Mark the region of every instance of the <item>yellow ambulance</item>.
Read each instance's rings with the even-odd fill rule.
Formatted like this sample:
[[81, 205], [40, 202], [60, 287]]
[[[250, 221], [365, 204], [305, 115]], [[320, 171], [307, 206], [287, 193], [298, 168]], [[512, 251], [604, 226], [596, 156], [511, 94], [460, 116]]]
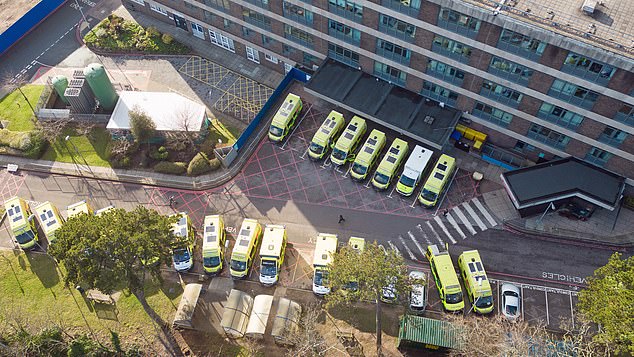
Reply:
[[10, 228], [21, 249], [32, 249], [36, 244], [38, 240], [37, 230], [35, 224], [29, 205], [24, 199], [14, 196], [5, 202], [5, 208]]
[[39, 221], [42, 232], [49, 243], [50, 246], [55, 240], [55, 231], [59, 229], [64, 222], [64, 220], [59, 212], [58, 208], [50, 202], [47, 201], [35, 207], [35, 213]]
[[318, 160], [323, 158], [336, 140], [345, 124], [345, 120], [342, 114], [333, 110], [328, 116], [314, 135], [310, 144], [308, 151], [309, 157], [314, 160]]
[[273, 117], [269, 130], [269, 140], [277, 142], [283, 141], [291, 130], [303, 106], [302, 102], [299, 96], [289, 93], [281, 106]]
[[205, 273], [212, 274], [217, 274], [223, 269], [226, 236], [225, 232], [224, 221], [220, 215], [207, 215], [204, 219], [203, 241], [202, 250], [203, 266]]
[[380, 190], [384, 190], [388, 188], [392, 180], [408, 152], [408, 144], [406, 141], [396, 138], [392, 143], [390, 147], [380, 163], [372, 180], [372, 183], [374, 187]]
[[342, 165], [349, 161], [353, 161], [355, 158], [354, 151], [361, 140], [367, 129], [367, 125], [365, 120], [358, 116], [354, 116], [342, 134], [334, 145], [330, 158], [333, 164], [338, 165]]
[[255, 256], [262, 234], [262, 226], [254, 219], [244, 219], [234, 246], [231, 257], [230, 266], [230, 272], [233, 279], [241, 279], [246, 277], [253, 263]]
[[351, 170], [351, 178], [354, 180], [361, 181], [365, 180], [374, 166], [386, 142], [386, 134], [376, 129], [373, 129], [369, 136], [354, 160]]

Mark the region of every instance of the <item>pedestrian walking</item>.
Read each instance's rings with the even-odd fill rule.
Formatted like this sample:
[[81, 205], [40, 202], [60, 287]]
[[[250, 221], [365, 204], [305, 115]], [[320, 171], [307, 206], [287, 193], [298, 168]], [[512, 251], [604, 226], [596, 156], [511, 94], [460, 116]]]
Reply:
[[443, 217], [446, 217], [449, 212], [448, 208], [447, 210], [446, 208], [443, 212]]
[[172, 207], [173, 207], [175, 203], [174, 197], [173, 195], [169, 197], [169, 206]]
[[339, 215], [339, 218], [338, 223], [340, 223], [345, 222], [345, 218], [341, 215]]

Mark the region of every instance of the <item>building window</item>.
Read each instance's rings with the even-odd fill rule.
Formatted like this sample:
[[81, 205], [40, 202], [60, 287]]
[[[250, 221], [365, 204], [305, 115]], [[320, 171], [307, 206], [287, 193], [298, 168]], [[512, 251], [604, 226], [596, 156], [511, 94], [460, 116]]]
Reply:
[[150, 7], [153, 11], [157, 12], [166, 16], [168, 16], [168, 14], [167, 9], [157, 4], [151, 3], [150, 2]]
[[249, 37], [253, 34], [255, 34], [249, 28], [242, 26], [242, 33], [244, 38], [248, 38]]
[[214, 21], [214, 15], [210, 12], [206, 10], [203, 10], [204, 18], [204, 20], [208, 23], [210, 23]]
[[570, 138], [562, 134], [550, 129], [541, 126], [537, 124], [532, 124], [527, 134], [527, 137], [531, 138], [555, 148], [562, 150], [566, 147], [570, 140]]
[[210, 40], [213, 44], [223, 48], [231, 52], [235, 53], [234, 41], [232, 39], [225, 36], [210, 29], [209, 30], [208, 29], [209, 33]]
[[591, 109], [598, 98], [598, 93], [589, 90], [583, 87], [579, 86], [557, 79], [553, 83], [548, 93], [549, 96], [558, 98], [584, 108]]
[[383, 63], [375, 61], [374, 66], [374, 74], [378, 77], [399, 85], [404, 86], [406, 81], [406, 73], [403, 72], [393, 67]]
[[245, 8], [243, 8], [243, 18], [246, 22], [271, 32], [271, 19], [258, 12]]
[[376, 53], [382, 56], [392, 60], [399, 63], [406, 64], [410, 64], [410, 58], [411, 54], [410, 50], [382, 39], [377, 39]]
[[464, 72], [446, 64], [435, 60], [429, 60], [426, 73], [449, 82], [453, 83], [457, 85], [461, 85], [464, 79]]
[[246, 47], [246, 55], [247, 59], [251, 61], [259, 64], [260, 63], [259, 56], [259, 52], [255, 49], [251, 47], [247, 46]]
[[416, 28], [414, 25], [404, 22], [392, 17], [385, 15], [381, 14], [379, 24], [379, 30], [383, 32], [391, 35], [403, 40], [413, 42], [415, 36]]
[[362, 21], [363, 13], [363, 7], [351, 1], [343, 0], [329, 0], [329, 11], [333, 13], [337, 14], [343, 17], [360, 23]]
[[510, 61], [493, 56], [489, 69], [489, 72], [506, 79], [518, 83], [523, 84], [527, 84], [534, 71], [526, 67]]
[[186, 1], [185, 0], [184, 5], [186, 8], [198, 10], [199, 8], [193, 4], [189, 2]]
[[131, 1], [138, 4], [145, 6], [145, 4], [144, 0], [129, 0]]
[[472, 51], [471, 47], [465, 45], [459, 42], [451, 40], [441, 36], [436, 35], [434, 39], [432, 45], [432, 51], [438, 53], [442, 54], [448, 57], [455, 59], [464, 63], [468, 63], [469, 59], [471, 55]]
[[265, 58], [266, 60], [275, 64], [277, 64], [279, 61], [280, 60], [276, 57], [268, 54], [265, 54]]
[[420, 10], [421, 0], [382, 0], [381, 4], [386, 7], [400, 12], [402, 13], [416, 18]]
[[589, 151], [585, 158], [585, 160], [598, 166], [599, 166], [603, 167], [612, 156], [612, 154], [604, 150], [596, 148], [597, 147], [592, 147]]
[[233, 22], [225, 18], [224, 20], [223, 18], [223, 27], [228, 30], [232, 28], [234, 24]]
[[328, 53], [329, 57], [346, 64], [356, 68], [360, 67], [359, 66], [359, 54], [338, 45], [329, 42], [328, 47]]
[[507, 127], [511, 122], [513, 118], [513, 115], [488, 105], [478, 102], [476, 102], [473, 112], [474, 116], [478, 117], [502, 127]]
[[571, 129], [576, 130], [583, 121], [583, 117], [580, 115], [557, 106], [544, 102], [541, 106], [538, 112], [537, 116], [548, 121], [563, 127]]
[[607, 84], [615, 72], [615, 68], [601, 62], [570, 52], [564, 62], [561, 71], [589, 80], [602, 85], [607, 85]]
[[597, 140], [606, 144], [617, 147], [627, 138], [628, 134], [618, 129], [606, 125], [606, 127]]
[[321, 62], [318, 58], [308, 53], [304, 52], [303, 53], [303, 59], [302, 64], [307, 67], [314, 70], [317, 66], [318, 67]]
[[631, 126], [634, 126], [634, 107], [631, 106], [626, 104], [623, 104], [619, 111], [616, 114], [614, 118], [616, 120]]
[[531, 152], [535, 150], [535, 147], [522, 141], [518, 140], [515, 145], [513, 149], [514, 151], [522, 153]]
[[227, 12], [230, 10], [230, 0], [204, 0], [204, 4], [217, 9]]
[[268, 9], [269, 0], [244, 0], [247, 2], [255, 5], [265, 9]]
[[517, 108], [523, 96], [521, 93], [504, 86], [485, 80], [482, 84], [480, 94], [484, 96], [505, 104], [514, 108]]
[[456, 102], [458, 98], [458, 94], [443, 87], [427, 81], [423, 81], [423, 88], [421, 92], [421, 95], [446, 104], [450, 106], [455, 106]]
[[358, 30], [350, 27], [346, 25], [340, 23], [333, 20], [328, 20], [329, 24], [329, 34], [334, 37], [340, 39], [344, 41], [358, 46], [360, 43], [361, 32]]
[[313, 13], [307, 10], [302, 7], [284, 1], [283, 5], [283, 9], [284, 17], [300, 23], [312, 26], [313, 22]]
[[298, 50], [288, 45], [284, 44], [282, 46], [282, 52], [284, 56], [290, 56], [298, 52]]
[[285, 34], [285, 38], [289, 39], [300, 44], [313, 49], [314, 40], [313, 36], [304, 31], [301, 30], [287, 24], [285, 24], [284, 27]]
[[474, 18], [455, 11], [448, 8], [442, 8], [439, 14], [438, 22], [438, 26], [442, 27], [471, 38], [475, 38], [480, 28], [480, 21]]
[[541, 57], [547, 44], [539, 40], [538, 40], [507, 29], [503, 29], [497, 47], [512, 53], [517, 54], [528, 59], [537, 60]]

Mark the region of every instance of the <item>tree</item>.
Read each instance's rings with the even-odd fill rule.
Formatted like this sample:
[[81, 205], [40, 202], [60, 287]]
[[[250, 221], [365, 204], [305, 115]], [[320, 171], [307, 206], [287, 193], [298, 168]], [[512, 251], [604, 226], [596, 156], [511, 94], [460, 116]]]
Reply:
[[147, 143], [155, 134], [156, 126], [152, 119], [144, 112], [138, 107], [134, 107], [133, 109], [129, 111], [130, 124], [130, 128], [131, 132], [135, 139], [139, 143]]
[[185, 104], [185, 105], [175, 112], [175, 118], [176, 127], [180, 130], [170, 133], [171, 139], [185, 142], [191, 147], [195, 147], [195, 140], [200, 132], [200, 127], [195, 126], [196, 122], [195, 117], [196, 114], [194, 110], [191, 106]]
[[286, 355], [294, 357], [303, 357], [322, 356], [327, 347], [326, 341], [317, 329], [319, 320], [324, 312], [318, 304], [310, 304], [303, 307], [303, 315], [300, 320], [299, 329], [290, 331], [284, 331], [283, 335], [287, 337], [288, 344], [291, 346], [288, 350]]
[[595, 270], [593, 276], [588, 278], [588, 287], [580, 291], [577, 306], [581, 314], [591, 321], [599, 325], [600, 329], [595, 338], [595, 342], [613, 345], [617, 353], [634, 355], [634, 257], [630, 256], [626, 259], [621, 259], [621, 253], [614, 253], [609, 259], [606, 265]]
[[[333, 253], [333, 260], [330, 265], [329, 284], [332, 290], [330, 294], [326, 296], [327, 308], [341, 304], [349, 304], [356, 301], [374, 301], [376, 305], [376, 318], [377, 354], [381, 355], [382, 332], [381, 325], [381, 306], [380, 299], [384, 288], [392, 282], [396, 296], [404, 297], [408, 296], [412, 283], [407, 274], [407, 269], [402, 256], [394, 249], [385, 249], [375, 241], [370, 244], [366, 244], [364, 249], [359, 252], [347, 245], [341, 248], [339, 252]], [[354, 289], [346, 288], [352, 281], [358, 288]]]
[[98, 289], [103, 292], [109, 293], [117, 289], [126, 288], [136, 296], [146, 312], [161, 328], [164, 340], [169, 341], [175, 354], [178, 350], [176, 341], [167, 325], [162, 319], [148, 304], [144, 292], [144, 283], [147, 273], [160, 278], [160, 264], [144, 264], [156, 257], [163, 262], [169, 264], [171, 253], [170, 245], [175, 237], [171, 230], [171, 226], [177, 219], [161, 215], [153, 210], [140, 206], [129, 212], [122, 209], [115, 209], [98, 216], [82, 214], [67, 221], [56, 233], [56, 243], [49, 248], [49, 254], [65, 267], [66, 274], [64, 278], [66, 284]]

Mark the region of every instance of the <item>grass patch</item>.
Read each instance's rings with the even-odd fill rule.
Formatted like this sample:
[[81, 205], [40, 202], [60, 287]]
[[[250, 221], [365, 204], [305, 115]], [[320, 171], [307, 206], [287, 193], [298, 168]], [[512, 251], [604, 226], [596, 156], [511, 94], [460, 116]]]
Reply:
[[[56, 323], [73, 332], [89, 333], [87, 325], [95, 332], [99, 340], [105, 344], [109, 341], [109, 330], [119, 333], [122, 341], [143, 346], [154, 342], [155, 331], [153, 324], [134, 295], [121, 294], [110, 318], [99, 318], [101, 308], [93, 309], [75, 289], [66, 289], [51, 257], [43, 254], [16, 254], [5, 251], [0, 253], [0, 288], [3, 303], [0, 309], [0, 331], [8, 327], [8, 322], [15, 322], [16, 318], [28, 323], [31, 328], [36, 329]], [[165, 282], [162, 286], [157, 282], [147, 282], [146, 287], [148, 304], [166, 321], [170, 321], [175, 312], [183, 290], [178, 283]]]
[[238, 136], [240, 136], [241, 132], [240, 130], [231, 126], [224, 124], [216, 119], [212, 119], [209, 128], [210, 132], [207, 139], [215, 143], [218, 143], [218, 139], [222, 140], [222, 143], [231, 145], [236, 142]]
[[[0, 120], [7, 120], [10, 122], [8, 129], [12, 131], [30, 131], [34, 129], [33, 114], [29, 105], [19, 91], [15, 90], [0, 100]], [[22, 87], [22, 91], [29, 100], [34, 109], [37, 104], [38, 100], [44, 89], [45, 85], [27, 85]]]
[[129, 21], [115, 15], [111, 15], [102, 21], [91, 31], [83, 38], [87, 45], [103, 50], [117, 52], [138, 52], [164, 54], [185, 54], [190, 53], [190, 49], [186, 46], [176, 41], [169, 34], [162, 34], [154, 28], [144, 28], [135, 22]]
[[[93, 128], [88, 136], [79, 135], [72, 129], [67, 129], [47, 150], [41, 158], [43, 160], [55, 161], [60, 162], [73, 163], [73, 157], [79, 164], [83, 165], [85, 160], [87, 164], [94, 166], [111, 167], [109, 162], [111, 137], [109, 132], [104, 128]], [[68, 134], [70, 143], [64, 140]], [[76, 147], [81, 156], [76, 153], [74, 147]]]

